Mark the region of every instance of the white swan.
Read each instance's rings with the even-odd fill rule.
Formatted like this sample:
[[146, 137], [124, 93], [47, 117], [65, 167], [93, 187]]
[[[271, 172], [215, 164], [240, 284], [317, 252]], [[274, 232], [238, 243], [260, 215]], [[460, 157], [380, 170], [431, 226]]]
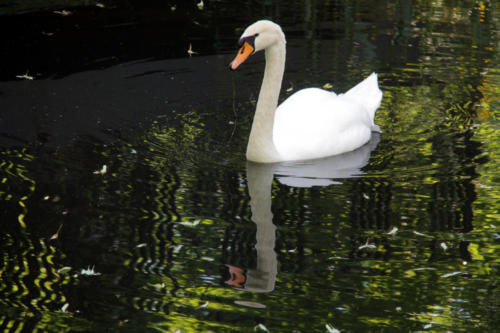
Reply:
[[266, 163], [283, 161], [315, 159], [351, 151], [363, 145], [369, 141], [372, 131], [381, 131], [374, 121], [375, 111], [380, 105], [382, 94], [378, 87], [377, 74], [373, 73], [367, 78], [344, 94], [339, 94], [316, 88], [303, 89], [293, 94], [278, 107], [278, 100], [285, 66], [286, 44], [285, 36], [280, 26], [270, 21], [262, 20], [254, 23], [247, 28], [242, 35], [239, 42], [241, 46], [236, 57], [229, 65], [233, 71], [252, 54], [261, 50], [265, 50], [266, 67], [246, 152], [247, 160]]

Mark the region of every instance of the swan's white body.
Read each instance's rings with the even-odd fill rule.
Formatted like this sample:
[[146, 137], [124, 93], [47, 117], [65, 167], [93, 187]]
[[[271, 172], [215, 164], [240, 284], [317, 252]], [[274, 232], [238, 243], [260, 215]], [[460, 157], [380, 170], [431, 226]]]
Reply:
[[[247, 28], [239, 41], [246, 41], [231, 66], [235, 70], [250, 54], [248, 48], [255, 52], [264, 49], [266, 58], [266, 67], [247, 148], [247, 160], [266, 163], [294, 160], [315, 159], [344, 153], [360, 147], [369, 141], [372, 131], [380, 131], [374, 121], [375, 111], [380, 105], [382, 93], [378, 87], [377, 76], [374, 72], [367, 78], [344, 94], [339, 94], [316, 88], [303, 89], [293, 94], [278, 107], [278, 101], [285, 65], [286, 44], [284, 34], [278, 25], [269, 21], [258, 21]], [[246, 46], [247, 55], [243, 55]], [[244, 59], [237, 59], [242, 54]]]

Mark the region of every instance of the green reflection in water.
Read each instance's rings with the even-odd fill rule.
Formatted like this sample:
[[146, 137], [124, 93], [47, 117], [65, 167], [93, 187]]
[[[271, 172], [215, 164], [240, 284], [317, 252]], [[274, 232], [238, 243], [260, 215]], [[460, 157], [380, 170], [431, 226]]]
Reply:
[[[259, 322], [271, 331], [324, 331], [327, 322], [344, 331], [416, 331], [416, 330], [486, 331], [499, 326], [500, 128], [498, 123], [500, 88], [495, 35], [495, 5], [488, 2], [463, 2], [461, 6], [434, 2], [379, 2], [373, 15], [386, 14], [392, 24], [388, 28], [370, 27], [367, 14], [352, 4], [337, 13], [329, 2], [322, 13], [305, 1], [308, 29], [329, 36], [333, 34], [319, 23], [331, 23], [332, 16], [344, 18], [345, 39], [354, 41], [348, 52], [340, 46], [327, 51], [338, 59], [326, 67], [349, 83], [379, 60], [384, 101], [376, 120], [385, 131], [362, 177], [342, 180], [342, 184], [311, 189], [291, 188], [273, 180], [272, 207], [277, 228], [275, 250], [280, 264], [273, 293], [251, 293], [229, 288], [223, 278], [224, 263], [247, 268], [256, 267], [255, 226], [251, 217], [243, 157], [247, 130], [235, 131], [227, 126], [207, 128], [211, 115], [196, 109], [158, 120], [142, 138], [112, 145], [92, 144], [72, 147], [58, 155], [50, 155], [45, 158], [31, 147], [3, 152], [0, 163], [2, 221], [8, 221], [9, 229], [2, 236], [0, 323], [4, 331], [174, 331], [182, 328], [182, 332], [252, 331]], [[312, 37], [303, 57], [312, 61], [312, 77], [305, 67], [300, 83], [309, 81], [320, 86], [325, 81], [321, 44], [327, 42]], [[383, 35], [390, 39], [389, 51], [362, 48]], [[85, 277], [80, 270], [96, 264], [96, 271], [103, 275]], [[266, 308], [241, 307], [235, 301], [251, 301]], [[250, 115], [254, 108], [251, 103], [241, 103], [241, 108]], [[219, 143], [221, 138], [233, 138], [231, 147]], [[60, 240], [49, 240], [62, 224]], [[105, 164], [108, 170], [104, 175], [92, 175]], [[39, 173], [47, 172], [50, 181], [37, 179]], [[68, 274], [59, 273], [65, 265], [74, 269]], [[39, 171], [41, 164], [55, 171]], [[60, 160], [49, 162], [50, 156], [58, 156]], [[351, 55], [347, 59], [340, 56], [344, 51]], [[397, 57], [390, 52], [400, 50]]]

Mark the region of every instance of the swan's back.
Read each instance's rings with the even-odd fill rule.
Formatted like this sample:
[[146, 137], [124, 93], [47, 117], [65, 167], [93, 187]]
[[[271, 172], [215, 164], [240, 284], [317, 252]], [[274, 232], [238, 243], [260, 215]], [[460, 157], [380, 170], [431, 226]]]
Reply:
[[276, 110], [273, 134], [273, 140], [277, 150], [284, 160], [294, 160], [318, 158], [339, 154], [356, 149], [368, 142], [371, 136], [371, 131], [378, 128], [373, 121], [376, 109], [379, 107], [382, 96], [382, 92], [378, 89], [377, 78], [376, 74], [373, 74], [344, 94], [340, 95], [317, 88], [310, 88], [298, 91], [282, 103]]

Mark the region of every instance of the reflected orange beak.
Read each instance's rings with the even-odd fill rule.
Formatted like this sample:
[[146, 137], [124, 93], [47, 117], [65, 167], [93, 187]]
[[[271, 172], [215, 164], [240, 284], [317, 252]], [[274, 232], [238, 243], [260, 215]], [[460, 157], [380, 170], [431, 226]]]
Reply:
[[243, 46], [240, 48], [236, 56], [232, 62], [230, 64], [230, 69], [232, 70], [236, 70], [254, 51], [254, 49], [248, 42], [244, 42]]
[[226, 265], [229, 270], [230, 275], [231, 275], [230, 279], [226, 281], [227, 284], [234, 287], [239, 288], [243, 288], [246, 278], [244, 274], [244, 270], [238, 267], [227, 264]]

